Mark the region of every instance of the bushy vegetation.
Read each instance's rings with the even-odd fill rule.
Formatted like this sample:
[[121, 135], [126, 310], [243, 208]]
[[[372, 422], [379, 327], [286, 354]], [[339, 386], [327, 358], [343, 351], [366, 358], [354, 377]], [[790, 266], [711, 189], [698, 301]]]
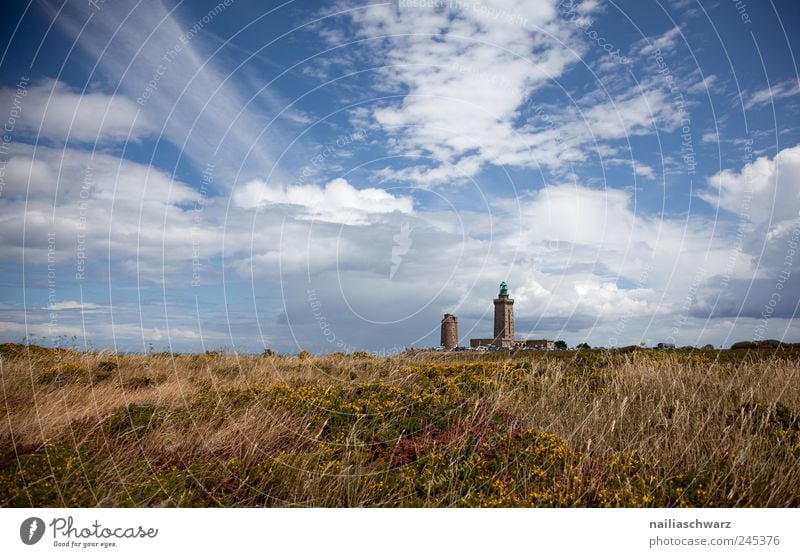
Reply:
[[504, 353], [416, 353], [384, 358], [361, 354], [279, 356], [269, 352], [254, 357], [214, 352], [194, 355], [121, 355], [0, 344], [2, 428], [0, 432], [0, 506], [690, 506], [796, 506], [800, 504], [800, 350], [795, 347], [748, 346], [746, 350], [593, 350]]

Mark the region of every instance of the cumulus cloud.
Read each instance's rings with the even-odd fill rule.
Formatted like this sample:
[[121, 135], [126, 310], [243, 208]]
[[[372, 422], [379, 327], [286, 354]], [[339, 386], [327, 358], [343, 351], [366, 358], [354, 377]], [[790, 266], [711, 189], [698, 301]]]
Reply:
[[639, 314], [653, 315], [675, 310], [690, 285], [687, 280], [702, 266], [718, 267], [725, 263], [728, 246], [721, 238], [710, 238], [708, 223], [699, 218], [684, 220], [664, 218], [659, 219], [636, 213], [629, 194], [620, 190], [591, 188], [575, 185], [560, 185], [544, 188], [521, 206], [521, 229], [507, 239], [507, 247], [518, 249], [517, 283], [521, 286], [523, 295], [532, 297], [529, 307], [540, 308], [538, 315], [564, 316], [576, 313], [607, 318], [633, 312], [634, 306], [639, 308]]
[[[420, 208], [411, 215], [395, 211], [393, 218], [359, 227], [339, 227], [332, 223], [305, 225], [296, 220], [287, 222], [282, 245], [263, 246], [236, 267], [241, 275], [291, 277], [302, 273], [324, 306], [326, 319], [339, 332], [347, 331], [350, 340], [364, 336], [382, 344], [399, 337], [409, 343], [412, 324], [424, 335], [426, 323], [437, 322], [438, 310], [458, 313], [465, 338], [490, 334], [491, 300], [501, 279], [512, 284], [521, 334], [561, 336], [566, 333], [591, 332], [595, 343], [608, 345], [641, 334], [642, 340], [680, 338], [687, 343], [721, 334], [716, 327], [698, 321], [713, 316], [755, 318], [754, 308], [763, 307], [763, 287], [755, 288], [746, 302], [743, 289], [763, 262], [740, 256], [734, 228], [699, 217], [638, 214], [630, 192], [611, 188], [593, 188], [576, 184], [557, 184], [524, 194], [513, 202], [494, 202], [486, 216], [496, 223], [472, 232], [449, 224], [445, 214]], [[314, 339], [320, 333], [306, 298], [289, 288], [285, 315], [280, 322], [297, 328], [297, 333]], [[404, 250], [397, 274], [391, 275], [393, 240], [405, 227], [410, 249]], [[758, 231], [747, 229], [741, 242], [749, 245], [758, 241]], [[404, 328], [374, 323], [402, 319]], [[768, 206], [769, 200], [758, 196], [752, 202]], [[730, 325], [741, 332], [745, 321]], [[789, 315], [791, 308], [781, 307], [780, 315]]]
[[208, 214], [196, 223], [193, 217], [201, 196], [188, 185], [155, 168], [105, 154], [73, 149], [36, 148], [25, 144], [13, 144], [7, 169], [0, 222], [0, 242], [5, 246], [0, 257], [5, 259], [18, 258], [24, 253], [26, 261], [32, 263], [46, 262], [48, 254], [48, 234], [55, 234], [57, 249], [50, 255], [60, 261], [74, 259], [79, 240], [87, 256], [93, 261], [106, 254], [118, 262], [137, 257], [160, 264], [167, 252], [166, 262], [191, 258], [193, 239], [198, 251], [204, 256], [218, 252], [219, 246], [216, 229], [207, 225]]
[[[17, 130], [38, 138], [62, 141], [70, 139], [80, 142], [104, 144], [103, 143], [124, 141], [128, 138], [136, 140], [152, 131], [152, 126], [146, 114], [140, 114], [136, 103], [120, 94], [76, 90], [62, 82], [49, 79], [45, 79], [28, 89], [22, 101], [21, 116], [17, 124]], [[0, 105], [10, 106], [16, 90], [5, 88], [0, 90]]]
[[264, 207], [272, 205], [286, 205], [300, 209], [299, 217], [303, 219], [311, 219], [344, 224], [361, 225], [368, 223], [370, 216], [395, 212], [409, 214], [413, 213], [413, 202], [410, 197], [396, 196], [383, 189], [369, 188], [357, 189], [341, 177], [329, 182], [322, 187], [313, 185], [283, 186], [271, 186], [259, 180], [254, 180], [235, 190], [233, 198], [235, 204], [244, 208]]
[[[754, 262], [740, 257], [730, 269], [726, 290], [714, 273], [725, 268], [736, 249], [722, 225], [712, 238], [712, 224], [696, 217], [654, 218], [637, 212], [629, 192], [571, 184], [555, 184], [504, 203], [497, 200], [481, 215], [492, 222], [474, 230], [457, 226], [460, 217], [472, 223], [481, 221], [471, 214], [450, 215], [451, 224], [440, 211], [412, 206], [411, 199], [380, 190], [359, 190], [343, 180], [320, 186], [270, 188], [262, 182], [249, 182], [235, 193], [225, 229], [217, 227], [225, 211], [225, 198], [208, 198], [204, 211], [197, 214], [188, 209], [198, 198], [192, 189], [151, 168], [146, 188], [134, 184], [147, 168], [116, 160], [133, 179], [118, 202], [124, 209], [110, 219], [110, 197], [116, 178], [100, 154], [92, 162], [76, 153], [70, 153], [63, 190], [59, 197], [56, 226], [66, 220], [73, 228], [58, 228], [59, 247], [70, 244], [77, 230], [82, 173], [86, 164], [93, 164], [94, 195], [88, 209], [92, 219], [90, 249], [102, 255], [110, 250], [116, 262], [129, 262], [132, 275], [159, 276], [172, 282], [189, 274], [193, 234], [204, 257], [219, 254], [224, 240], [228, 267], [257, 284], [279, 279], [285, 286], [280, 291], [286, 312], [279, 328], [289, 324], [304, 342], [321, 334], [306, 294], [311, 289], [323, 305], [326, 318], [351, 345], [409, 343], [434, 333], [442, 310], [460, 315], [464, 337], [490, 334], [491, 304], [499, 279], [511, 282], [521, 334], [557, 336], [591, 330], [598, 345], [639, 334], [643, 327], [652, 327], [658, 341], [695, 319], [710, 315], [737, 315], [735, 289], [752, 275]], [[198, 334], [185, 319], [172, 332], [159, 324], [118, 328], [114, 333], [121, 337], [189, 342], [199, 340]], [[40, 196], [29, 201], [27, 254], [35, 253], [35, 239], [52, 230], [52, 192], [46, 203]], [[42, 150], [36, 158], [55, 174], [58, 152]], [[70, 297], [54, 306], [66, 310], [81, 307]], [[405, 231], [402, 255], [397, 259], [397, 236]], [[758, 301], [747, 300], [747, 312], [759, 307]], [[9, 219], [7, 229], [22, 227], [18, 220]], [[769, 201], [756, 196], [753, 203]]]
[[[263, 255], [240, 273], [262, 276], [282, 270], [284, 279], [302, 272], [324, 306], [326, 319], [338, 332], [347, 331], [350, 336], [372, 335], [383, 342], [393, 334], [408, 341], [412, 323], [421, 315], [420, 335], [427, 325], [438, 323], [439, 310], [459, 314], [464, 337], [491, 334], [491, 300], [501, 279], [511, 283], [521, 334], [562, 336], [566, 331], [593, 331], [598, 343], [608, 344], [610, 338], [628, 338], [651, 326], [661, 341], [679, 317], [680, 332], [693, 313], [692, 305], [685, 303], [714, 271], [725, 266], [732, 250], [727, 236], [711, 237], [712, 225], [700, 218], [654, 218], [637, 213], [629, 193], [614, 189], [598, 189], [577, 185], [553, 185], [521, 198], [515, 203], [493, 205], [491, 218], [505, 225], [494, 227], [494, 235], [468, 234], [455, 228], [429, 226], [428, 221], [442, 222], [441, 214], [433, 218], [421, 209], [413, 215], [396, 214], [396, 220], [372, 225], [366, 235], [351, 227], [339, 233], [326, 228], [287, 231], [288, 243]], [[312, 337], [319, 333], [307, 300], [290, 290], [284, 320]], [[410, 249], [404, 251], [397, 273], [391, 276], [393, 238], [406, 222]], [[745, 277], [751, 269], [745, 259], [732, 268], [731, 277]], [[405, 331], [372, 323], [404, 319]]]
[[702, 316], [725, 317], [749, 317], [767, 320], [780, 317], [791, 318], [797, 311], [798, 289], [794, 278], [800, 271], [800, 259], [795, 255], [800, 236], [800, 145], [784, 149], [771, 158], [764, 156], [747, 163], [740, 170], [730, 169], [719, 172], [708, 178], [708, 189], [699, 193], [701, 198], [738, 216], [739, 222], [736, 235], [731, 244], [729, 261], [736, 260], [745, 266], [746, 272], [732, 275], [726, 265], [713, 267], [715, 275], [699, 290], [697, 303], [693, 307], [694, 314]]
[[[800, 213], [800, 145], [781, 150], [774, 158], [760, 157], [746, 164], [739, 171], [727, 169], [712, 175], [708, 180], [709, 190], [700, 192], [699, 196], [708, 203], [745, 217], [756, 225], [770, 222], [774, 227], [784, 220], [797, 218]], [[751, 158], [752, 150], [748, 147]]]
[[654, 179], [656, 176], [656, 171], [650, 166], [640, 162], [635, 163], [635, 173], [638, 175], [648, 179]]

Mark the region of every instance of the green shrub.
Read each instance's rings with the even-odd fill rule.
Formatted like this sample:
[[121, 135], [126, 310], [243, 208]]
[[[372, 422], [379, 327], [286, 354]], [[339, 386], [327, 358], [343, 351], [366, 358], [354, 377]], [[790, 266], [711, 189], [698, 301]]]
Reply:
[[96, 501], [95, 490], [93, 483], [95, 468], [86, 449], [71, 447], [57, 442], [46, 445], [31, 453], [21, 455], [18, 460], [6, 461], [0, 469], [0, 507], [86, 507], [94, 505]]
[[70, 363], [63, 363], [49, 367], [41, 372], [38, 377], [38, 382], [45, 385], [62, 386], [69, 384], [83, 383], [87, 383], [91, 382], [92, 375], [84, 368], [76, 364]]
[[167, 378], [163, 375], [154, 375], [150, 374], [148, 375], [138, 375], [120, 378], [119, 387], [124, 390], [136, 390], [155, 386], [163, 382]]
[[115, 409], [108, 418], [105, 423], [106, 430], [111, 434], [119, 436], [132, 435], [139, 437], [157, 428], [163, 422], [165, 412], [152, 404], [139, 404], [133, 403], [126, 406]]

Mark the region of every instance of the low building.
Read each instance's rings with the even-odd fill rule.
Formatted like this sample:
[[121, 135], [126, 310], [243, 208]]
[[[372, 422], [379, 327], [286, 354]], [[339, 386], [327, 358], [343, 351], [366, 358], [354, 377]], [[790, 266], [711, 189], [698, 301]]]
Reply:
[[555, 345], [554, 341], [545, 339], [534, 339], [516, 340], [510, 341], [506, 339], [497, 339], [479, 338], [477, 339], [470, 339], [470, 347], [475, 348], [492, 346], [504, 348], [526, 349], [547, 350], [555, 350]]
[[495, 345], [495, 339], [482, 338], [474, 339], [470, 339], [470, 348], [476, 348], [486, 346], [491, 346]]
[[541, 350], [555, 350], [555, 344], [553, 340], [539, 339], [526, 339], [520, 343], [522, 348], [534, 349]]

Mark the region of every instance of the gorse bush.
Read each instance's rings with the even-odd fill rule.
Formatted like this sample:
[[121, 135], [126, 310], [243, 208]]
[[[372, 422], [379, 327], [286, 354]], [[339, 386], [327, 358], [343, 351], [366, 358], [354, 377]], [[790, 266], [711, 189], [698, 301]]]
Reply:
[[0, 506], [586, 506], [598, 507], [797, 506], [800, 500], [800, 352], [794, 347], [751, 347], [728, 351], [585, 350], [544, 353], [414, 353], [385, 358], [364, 353], [267, 357], [218, 352], [194, 355], [115, 355], [1, 345], [4, 394], [0, 440]]

